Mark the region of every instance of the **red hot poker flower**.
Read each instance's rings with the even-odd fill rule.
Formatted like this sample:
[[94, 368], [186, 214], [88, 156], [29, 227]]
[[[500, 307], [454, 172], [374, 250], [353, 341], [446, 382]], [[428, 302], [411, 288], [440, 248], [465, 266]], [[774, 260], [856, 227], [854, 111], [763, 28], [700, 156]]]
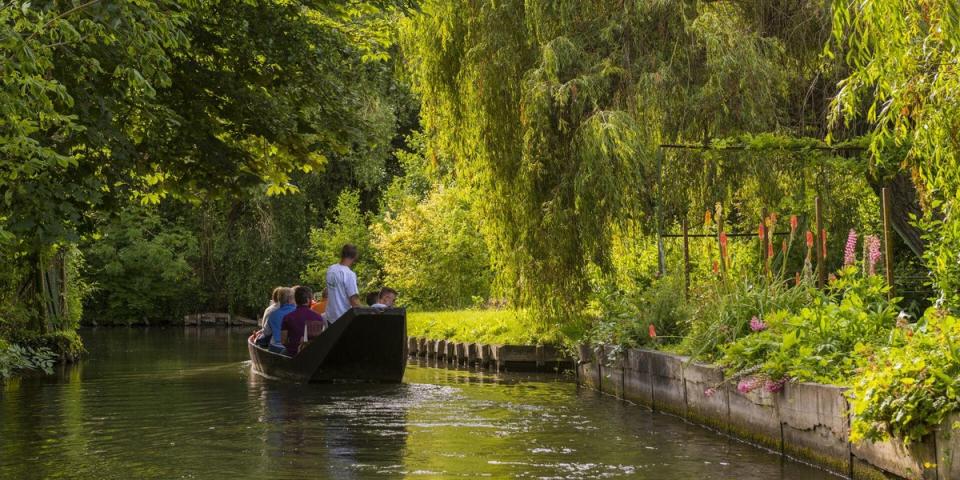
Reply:
[[806, 233], [806, 244], [807, 248], [812, 248], [814, 244], [814, 233], [808, 230]]
[[772, 242], [769, 242], [768, 245], [767, 255], [772, 258], [774, 256], [774, 252]]
[[791, 232], [797, 231], [796, 230], [798, 226], [798, 217], [795, 215], [791, 215], [790, 220]]
[[763, 222], [762, 221], [759, 225], [758, 234], [759, 240], [763, 240], [765, 236], [765, 227]]
[[785, 254], [787, 250], [787, 242], [786, 240], [782, 240], [782, 242], [781, 251]]
[[656, 330], [654, 325], [653, 324], [649, 324], [648, 329], [648, 333], [650, 338], [656, 338], [657, 336]]

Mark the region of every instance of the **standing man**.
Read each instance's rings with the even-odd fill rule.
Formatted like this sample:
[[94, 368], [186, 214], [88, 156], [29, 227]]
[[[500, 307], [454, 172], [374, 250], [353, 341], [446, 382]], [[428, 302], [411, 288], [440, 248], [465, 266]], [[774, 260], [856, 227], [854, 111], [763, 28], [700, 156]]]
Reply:
[[356, 274], [350, 268], [354, 263], [358, 255], [356, 246], [347, 243], [342, 249], [339, 263], [330, 266], [326, 273], [326, 284], [328, 299], [324, 318], [331, 324], [338, 320], [349, 308], [361, 306], [358, 291]]

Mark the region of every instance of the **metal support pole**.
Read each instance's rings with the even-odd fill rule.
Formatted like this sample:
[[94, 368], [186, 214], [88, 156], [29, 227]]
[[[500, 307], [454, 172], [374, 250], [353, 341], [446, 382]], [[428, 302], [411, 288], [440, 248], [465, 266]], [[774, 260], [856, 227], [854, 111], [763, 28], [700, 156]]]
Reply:
[[827, 278], [826, 263], [825, 234], [825, 230], [823, 226], [822, 209], [821, 199], [818, 195], [815, 199], [815, 220], [817, 231], [816, 235], [817, 241], [817, 268], [818, 288], [825, 288]]
[[888, 188], [883, 187], [881, 191], [884, 247], [884, 264], [886, 281], [889, 287], [888, 296], [893, 299], [894, 293], [893, 253], [890, 216], [889, 209], [890, 201]]
[[666, 275], [666, 266], [665, 253], [662, 234], [663, 225], [662, 210], [662, 166], [664, 154], [663, 149], [658, 149], [656, 158], [657, 180], [656, 211], [657, 244], [658, 252], [658, 265], [661, 278]]

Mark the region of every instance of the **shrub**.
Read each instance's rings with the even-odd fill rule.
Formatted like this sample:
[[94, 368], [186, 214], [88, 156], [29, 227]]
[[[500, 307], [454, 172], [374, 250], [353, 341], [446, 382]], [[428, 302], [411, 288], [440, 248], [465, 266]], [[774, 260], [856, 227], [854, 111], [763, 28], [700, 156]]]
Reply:
[[848, 394], [852, 408], [851, 440], [858, 441], [865, 439], [878, 440], [893, 434], [909, 442], [918, 440], [931, 433], [953, 412], [960, 410], [960, 319], [944, 310], [930, 308], [918, 324], [899, 323], [898, 337], [891, 345], [878, 347], [866, 345], [860, 347], [855, 355], [859, 360], [861, 373]]
[[476, 304], [475, 298], [489, 298], [493, 274], [490, 267], [490, 255], [467, 202], [462, 193], [454, 188], [441, 188], [430, 191], [420, 202], [411, 202], [394, 215], [387, 215], [382, 222], [373, 226], [373, 245], [378, 250], [383, 268], [383, 280], [385, 284], [398, 289], [405, 304], [424, 309], [464, 308]]
[[8, 378], [18, 371], [29, 370], [39, 370], [49, 374], [53, 373], [53, 366], [56, 360], [56, 354], [48, 348], [42, 347], [32, 347], [9, 343], [0, 338], [0, 380]]
[[88, 323], [134, 323], [146, 320], [170, 321], [185, 313], [198, 302], [199, 282], [191, 263], [198, 256], [198, 245], [195, 235], [184, 227], [164, 221], [155, 210], [146, 208], [123, 210], [118, 218], [103, 227], [102, 236], [90, 240], [85, 250], [86, 264], [85, 273], [93, 285], [94, 291], [85, 304], [87, 312], [83, 319]]
[[814, 291], [810, 286], [797, 288], [788, 286], [785, 282], [774, 280], [745, 278], [740, 281], [716, 283], [699, 291], [691, 303], [696, 306], [691, 315], [689, 333], [682, 343], [680, 350], [696, 358], [710, 361], [715, 360], [722, 354], [722, 345], [736, 341], [750, 333], [750, 321], [754, 316], [764, 318], [776, 311], [797, 312], [803, 307], [810, 304]]
[[721, 348], [723, 355], [721, 362], [734, 378], [749, 374], [758, 373], [774, 381], [792, 380], [839, 384], [847, 384], [856, 371], [855, 350], [865, 345], [879, 345], [888, 341], [898, 312], [897, 300], [887, 300], [888, 288], [880, 276], [863, 276], [852, 266], [844, 269], [836, 280], [822, 293], [808, 286], [798, 287], [811, 292], [812, 302], [796, 311], [778, 310], [766, 315], [758, 313], [752, 317], [749, 327], [752, 332]]
[[[669, 276], [653, 280], [643, 289], [630, 293], [621, 291], [609, 283], [594, 281], [593, 299], [591, 303], [592, 313], [597, 319], [587, 334], [587, 340], [592, 343], [603, 343], [634, 347], [664, 343], [674, 343], [685, 335], [689, 320], [690, 309], [684, 297], [683, 277], [679, 276]], [[651, 324], [657, 336], [651, 337]]]
[[325, 286], [326, 271], [329, 266], [339, 261], [339, 255], [344, 244], [353, 244], [357, 246], [359, 253], [358, 259], [352, 268], [357, 273], [358, 287], [362, 293], [379, 287], [380, 267], [376, 254], [371, 246], [371, 239], [368, 226], [371, 222], [371, 214], [361, 212], [359, 191], [349, 190], [340, 193], [333, 215], [323, 227], [311, 229], [309, 255], [311, 259], [303, 275], [304, 281], [314, 286], [318, 291]]

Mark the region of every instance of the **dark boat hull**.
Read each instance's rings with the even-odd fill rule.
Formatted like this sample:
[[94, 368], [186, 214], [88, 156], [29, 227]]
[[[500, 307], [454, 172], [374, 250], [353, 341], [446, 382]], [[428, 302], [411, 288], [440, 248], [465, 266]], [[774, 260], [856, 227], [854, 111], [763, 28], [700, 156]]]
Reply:
[[294, 357], [275, 354], [257, 346], [248, 338], [248, 347], [254, 372], [268, 378], [302, 383], [348, 381], [395, 383], [402, 381], [406, 363], [406, 315], [404, 309], [389, 309], [381, 311], [369, 308], [354, 308], [346, 313], [319, 336], [311, 341]]

